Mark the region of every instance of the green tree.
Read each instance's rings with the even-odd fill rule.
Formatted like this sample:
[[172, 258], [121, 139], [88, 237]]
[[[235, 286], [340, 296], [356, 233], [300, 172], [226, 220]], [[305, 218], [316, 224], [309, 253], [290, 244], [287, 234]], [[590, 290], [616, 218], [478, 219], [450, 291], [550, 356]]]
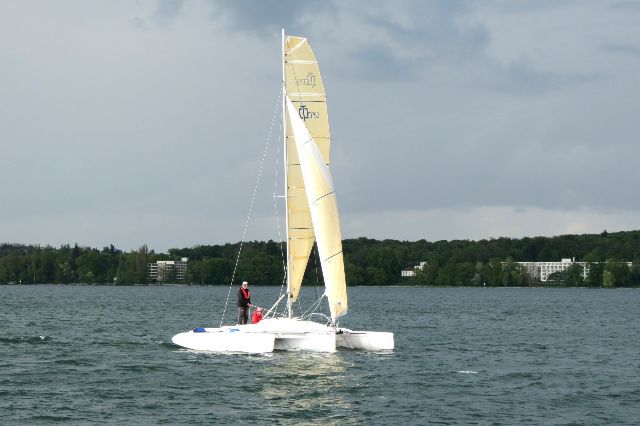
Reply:
[[383, 268], [371, 266], [366, 268], [365, 272], [366, 278], [366, 285], [382, 286], [388, 283], [386, 274]]
[[614, 274], [610, 271], [605, 269], [603, 273], [603, 287], [610, 288], [615, 287], [615, 279]]
[[486, 286], [500, 286], [504, 285], [502, 261], [498, 258], [492, 258], [489, 262], [484, 265], [482, 274], [486, 279]]
[[365, 285], [365, 275], [364, 271], [361, 267], [350, 262], [345, 262], [345, 277], [348, 285], [354, 286]]
[[632, 279], [631, 270], [626, 262], [622, 262], [614, 258], [608, 260], [605, 266], [605, 273], [609, 272], [611, 275], [610, 279], [612, 285], [606, 286], [607, 287], [627, 287], [631, 285]]
[[55, 279], [56, 283], [61, 283], [66, 284], [72, 282], [74, 277], [70, 263], [66, 261], [58, 265]]
[[173, 265], [166, 265], [166, 267], [162, 281], [164, 283], [176, 283], [178, 282], [177, 277], [177, 270], [175, 266]]
[[510, 257], [508, 257], [502, 266], [501, 276], [501, 280], [504, 287], [513, 286], [518, 286], [520, 281], [520, 276], [519, 265]]
[[604, 281], [603, 275], [604, 269], [604, 264], [598, 262], [594, 263], [588, 263], [588, 274], [584, 284], [588, 287], [598, 287], [602, 286]]
[[564, 285], [571, 287], [578, 287], [584, 285], [583, 271], [583, 267], [579, 264], [573, 263], [567, 269], [564, 274]]
[[640, 286], [640, 261], [638, 260], [634, 260], [632, 264], [631, 273], [631, 275], [632, 285], [636, 286]]

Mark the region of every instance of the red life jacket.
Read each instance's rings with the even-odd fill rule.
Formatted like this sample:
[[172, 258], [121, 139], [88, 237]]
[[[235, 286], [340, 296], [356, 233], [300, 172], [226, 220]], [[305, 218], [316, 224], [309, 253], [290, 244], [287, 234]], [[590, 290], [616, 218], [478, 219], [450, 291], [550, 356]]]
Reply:
[[259, 310], [255, 310], [252, 316], [252, 322], [253, 324], [257, 324], [263, 318], [262, 313], [263, 312]]
[[245, 299], [248, 300], [250, 299], [250, 290], [248, 289], [245, 290], [245, 289], [241, 287], [242, 292]]

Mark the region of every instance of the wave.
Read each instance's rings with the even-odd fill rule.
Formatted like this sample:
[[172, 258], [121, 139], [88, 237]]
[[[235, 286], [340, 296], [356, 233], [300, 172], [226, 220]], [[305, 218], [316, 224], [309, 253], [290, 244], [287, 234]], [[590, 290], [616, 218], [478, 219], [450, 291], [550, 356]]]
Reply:
[[49, 342], [52, 340], [50, 336], [7, 336], [9, 337], [0, 336], [0, 343], [17, 344], [41, 344]]

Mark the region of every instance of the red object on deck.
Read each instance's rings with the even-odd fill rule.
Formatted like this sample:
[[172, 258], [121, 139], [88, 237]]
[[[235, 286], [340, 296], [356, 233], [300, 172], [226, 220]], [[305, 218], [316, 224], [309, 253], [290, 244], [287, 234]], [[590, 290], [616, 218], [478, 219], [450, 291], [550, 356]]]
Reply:
[[261, 308], [257, 308], [259, 309], [255, 310], [252, 316], [252, 324], [257, 324], [263, 318], [262, 315], [262, 310]]

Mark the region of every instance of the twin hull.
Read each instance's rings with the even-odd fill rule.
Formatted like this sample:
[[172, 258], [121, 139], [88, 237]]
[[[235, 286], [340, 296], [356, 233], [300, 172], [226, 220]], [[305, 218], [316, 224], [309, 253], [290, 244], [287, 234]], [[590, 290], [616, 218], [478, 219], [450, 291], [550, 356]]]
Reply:
[[256, 353], [265, 353], [277, 350], [309, 351], [318, 352], [335, 352], [337, 347], [367, 350], [392, 350], [394, 346], [393, 334], [388, 332], [353, 331], [346, 329], [338, 329], [313, 322], [294, 319], [278, 318], [276, 319], [266, 319], [257, 324], [240, 325], [217, 328], [206, 328], [202, 331], [196, 331], [192, 330], [175, 335], [172, 340], [174, 344], [188, 349], [221, 352]]

